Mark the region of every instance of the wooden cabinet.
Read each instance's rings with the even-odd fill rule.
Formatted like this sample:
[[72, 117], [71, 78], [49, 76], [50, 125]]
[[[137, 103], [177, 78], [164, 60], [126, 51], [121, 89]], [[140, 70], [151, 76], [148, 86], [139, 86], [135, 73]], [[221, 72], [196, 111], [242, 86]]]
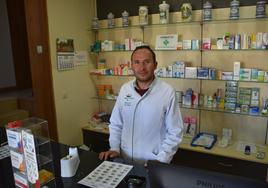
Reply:
[[177, 153], [175, 155], [172, 161], [173, 164], [175, 164], [193, 167], [194, 168], [198, 168], [210, 170], [223, 173], [241, 176], [251, 178], [257, 179], [265, 181], [267, 176], [267, 165], [254, 162], [252, 162], [236, 159], [225, 157], [213, 155], [206, 154], [198, 152], [188, 150], [184, 149], [179, 149]]
[[100, 152], [109, 150], [109, 135], [107, 133], [99, 132], [95, 131], [91, 129], [83, 128], [83, 143], [90, 148], [91, 151], [98, 152], [98, 153]]

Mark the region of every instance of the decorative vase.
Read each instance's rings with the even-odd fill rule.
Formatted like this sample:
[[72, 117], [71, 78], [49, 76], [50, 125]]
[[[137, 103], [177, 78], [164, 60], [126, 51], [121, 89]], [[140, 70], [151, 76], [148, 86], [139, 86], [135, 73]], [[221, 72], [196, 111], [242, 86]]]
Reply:
[[192, 19], [192, 7], [190, 3], [183, 3], [181, 7], [181, 13], [182, 21], [191, 21]]

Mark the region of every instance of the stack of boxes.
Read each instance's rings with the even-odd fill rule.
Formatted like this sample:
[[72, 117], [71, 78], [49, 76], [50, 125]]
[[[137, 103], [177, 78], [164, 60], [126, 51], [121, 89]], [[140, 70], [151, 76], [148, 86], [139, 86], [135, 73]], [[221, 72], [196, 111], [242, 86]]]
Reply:
[[236, 107], [237, 99], [238, 83], [235, 81], [228, 81], [226, 82], [225, 93], [225, 100], [224, 107], [227, 111], [228, 110], [234, 111]]

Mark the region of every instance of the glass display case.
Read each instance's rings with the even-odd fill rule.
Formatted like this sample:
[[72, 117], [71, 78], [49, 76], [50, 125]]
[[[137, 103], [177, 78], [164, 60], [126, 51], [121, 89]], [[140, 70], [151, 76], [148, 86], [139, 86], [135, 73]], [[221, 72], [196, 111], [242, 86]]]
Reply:
[[50, 187], [56, 187], [55, 177], [52, 154], [47, 121], [39, 118], [32, 117], [21, 121], [17, 121], [11, 122], [6, 125], [6, 131], [8, 140], [8, 144], [10, 152], [12, 167], [13, 169], [14, 179], [16, 187], [32, 187], [37, 188], [46, 185]]

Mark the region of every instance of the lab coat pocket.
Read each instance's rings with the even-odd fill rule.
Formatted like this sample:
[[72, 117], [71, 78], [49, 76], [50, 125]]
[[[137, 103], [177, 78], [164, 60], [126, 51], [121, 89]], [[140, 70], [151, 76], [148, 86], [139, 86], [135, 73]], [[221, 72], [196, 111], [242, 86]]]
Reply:
[[159, 146], [158, 146], [154, 148], [152, 152], [154, 155], [158, 155], [159, 151]]

